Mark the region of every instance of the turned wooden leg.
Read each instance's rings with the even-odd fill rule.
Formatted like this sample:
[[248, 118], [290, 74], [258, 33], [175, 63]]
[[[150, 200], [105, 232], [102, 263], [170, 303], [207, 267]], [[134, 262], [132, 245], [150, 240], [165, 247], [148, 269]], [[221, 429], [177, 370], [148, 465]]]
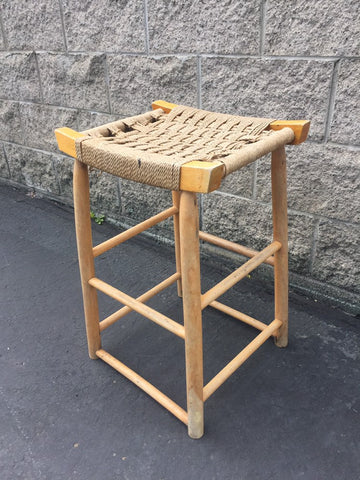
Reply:
[[273, 234], [274, 240], [279, 241], [282, 245], [279, 251], [275, 252], [274, 269], [275, 318], [283, 322], [279, 330], [278, 334], [275, 338], [275, 342], [278, 347], [286, 347], [288, 343], [288, 231], [287, 208], [287, 190], [286, 167], [286, 160], [285, 147], [283, 146], [272, 153], [271, 171], [272, 177], [272, 195], [273, 217]]
[[[181, 274], [180, 248], [180, 240], [179, 217], [179, 213], [173, 215], [174, 229], [175, 252], [176, 264], [176, 271]], [[179, 209], [180, 207], [180, 191], [172, 191], [173, 206]], [[182, 282], [180, 277], [177, 281], [177, 288], [178, 296], [182, 298]]]
[[179, 217], [180, 229], [180, 250], [182, 278], [183, 306], [184, 317], [185, 337], [186, 376], [187, 390], [188, 432], [191, 438], [200, 438], [204, 432], [203, 387], [203, 363], [202, 330], [201, 294], [200, 275], [199, 241], [198, 230], [198, 212], [196, 194], [189, 192], [180, 192], [180, 213]]
[[89, 356], [94, 359], [98, 358], [96, 353], [101, 347], [97, 293], [96, 289], [88, 284], [89, 279], [95, 277], [94, 260], [92, 249], [92, 242], [90, 209], [88, 166], [75, 159], [73, 180], [74, 198], [75, 224], [79, 264], [81, 279], [88, 346]]

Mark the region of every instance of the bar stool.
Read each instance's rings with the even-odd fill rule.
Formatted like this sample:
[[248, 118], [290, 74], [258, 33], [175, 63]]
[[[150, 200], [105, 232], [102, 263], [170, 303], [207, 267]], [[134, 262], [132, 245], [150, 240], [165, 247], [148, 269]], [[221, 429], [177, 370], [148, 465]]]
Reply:
[[[73, 185], [76, 233], [89, 355], [93, 359], [100, 358], [137, 385], [187, 425], [189, 437], [200, 438], [204, 431], [203, 404], [227, 378], [272, 335], [278, 347], [286, 347], [288, 340], [288, 271], [286, 169], [285, 144], [297, 145], [306, 140], [310, 123], [305, 120], [289, 121], [244, 117], [215, 113], [160, 101], [152, 103], [153, 110], [144, 114], [124, 119], [83, 132], [77, 132], [66, 127], [55, 130], [59, 150], [75, 158]], [[271, 167], [273, 222], [273, 242], [259, 252], [207, 233], [199, 231], [197, 193], [207, 193], [218, 189], [224, 177], [270, 152], [272, 153]], [[101, 332], [131, 311], [135, 311], [185, 340], [187, 412], [150, 383], [102, 348], [101, 343]], [[95, 276], [94, 258], [169, 217], [173, 217], [174, 225], [176, 273], [137, 298], [115, 288]], [[129, 180], [172, 190], [173, 206], [99, 245], [92, 247], [88, 170], [89, 166]], [[260, 330], [259, 334], [204, 387], [203, 379], [202, 311], [206, 306], [211, 306]], [[220, 296], [264, 262], [274, 266], [275, 313], [271, 322], [266, 324], [217, 301]], [[205, 293], [201, 293], [200, 276], [199, 239], [248, 256], [249, 260]], [[184, 326], [146, 305], [146, 301], [175, 282], [182, 299]], [[121, 309], [99, 322], [97, 289], [124, 304]]]

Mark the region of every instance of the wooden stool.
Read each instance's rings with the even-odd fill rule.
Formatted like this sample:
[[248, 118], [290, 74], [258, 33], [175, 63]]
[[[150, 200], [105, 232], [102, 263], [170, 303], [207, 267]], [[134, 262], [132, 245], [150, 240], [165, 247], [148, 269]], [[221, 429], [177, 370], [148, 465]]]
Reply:
[[[204, 432], [203, 404], [230, 375], [272, 335], [278, 347], [286, 347], [288, 340], [288, 272], [286, 169], [285, 144], [300, 144], [306, 139], [309, 128], [309, 121], [274, 121], [267, 119], [242, 118], [178, 106], [162, 101], [153, 103], [153, 112], [122, 120], [80, 133], [65, 127], [55, 130], [59, 149], [76, 159], [74, 169], [74, 201], [76, 230], [89, 354], [91, 358], [101, 358], [146, 392], [188, 426], [188, 432], [191, 438], [200, 438]], [[208, 193], [219, 188], [222, 177], [271, 152], [273, 224], [273, 242], [259, 252], [199, 231], [197, 193]], [[133, 310], [139, 313], [183, 339], [185, 343], [187, 402], [187, 412], [139, 375], [104, 350], [101, 345], [101, 332]], [[171, 216], [174, 222], [176, 273], [136, 299], [95, 277], [94, 258]], [[90, 215], [88, 165], [124, 178], [172, 190], [173, 206], [93, 248]], [[209, 305], [258, 329], [262, 332], [204, 387], [203, 380], [202, 310]], [[274, 320], [267, 325], [215, 300], [263, 262], [274, 266], [275, 296]], [[247, 262], [205, 293], [201, 295], [200, 278], [199, 239], [239, 253], [250, 258]], [[184, 326], [144, 304], [150, 298], [176, 282], [183, 301]], [[97, 289], [118, 301], [125, 306], [99, 323]]]

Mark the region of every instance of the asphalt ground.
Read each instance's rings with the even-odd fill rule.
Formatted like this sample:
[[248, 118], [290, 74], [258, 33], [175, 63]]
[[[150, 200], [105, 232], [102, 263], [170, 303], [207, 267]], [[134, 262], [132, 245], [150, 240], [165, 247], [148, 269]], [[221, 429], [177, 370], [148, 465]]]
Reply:
[[[323, 480], [360, 480], [360, 320], [326, 304], [314, 301], [290, 292], [290, 337], [287, 349], [277, 349], [270, 339], [205, 403], [205, 436], [199, 440], [191, 440], [184, 425], [134, 385], [100, 360], [90, 360], [87, 351], [72, 209], [2, 184], [0, 190], [1, 223], [0, 228], [0, 480], [55, 480], [196, 480]], [[143, 376], [185, 408], [185, 378], [183, 341], [133, 312], [103, 333], [103, 347]], [[173, 249], [148, 238], [136, 237], [96, 260], [97, 276], [134, 296], [142, 293], [174, 272]], [[209, 380], [257, 334], [253, 329], [208, 307], [204, 315], [204, 355], [205, 383]], [[223, 296], [225, 302], [265, 322], [272, 320], [273, 302], [271, 288], [252, 278], [247, 278]], [[181, 323], [181, 304], [174, 285], [150, 301], [150, 305]], [[205, 259], [202, 263], [204, 289], [223, 278], [228, 270]], [[113, 225], [94, 225], [94, 242], [99, 243], [119, 231]], [[116, 302], [100, 295], [100, 308], [102, 318], [119, 308]]]

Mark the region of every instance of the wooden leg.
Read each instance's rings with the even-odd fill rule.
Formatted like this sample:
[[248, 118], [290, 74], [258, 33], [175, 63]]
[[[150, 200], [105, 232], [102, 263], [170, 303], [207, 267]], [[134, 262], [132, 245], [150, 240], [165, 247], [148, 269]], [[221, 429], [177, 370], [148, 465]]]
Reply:
[[180, 192], [180, 213], [179, 217], [180, 231], [180, 240], [183, 301], [185, 336], [186, 375], [187, 393], [188, 428], [189, 437], [200, 438], [204, 432], [203, 391], [203, 362], [201, 297], [198, 222], [198, 212], [196, 194], [191, 192]]
[[275, 338], [275, 342], [278, 347], [286, 347], [288, 343], [288, 233], [287, 210], [287, 199], [286, 160], [285, 147], [283, 146], [272, 153], [271, 171], [272, 175], [272, 195], [273, 217], [273, 232], [274, 240], [279, 241], [282, 246], [275, 254], [274, 263], [274, 269], [275, 283], [274, 287], [275, 293], [275, 318], [283, 322]]
[[[178, 213], [174, 215], [173, 214], [174, 228], [175, 254], [176, 262], [176, 271], [181, 274], [180, 248], [180, 242], [179, 219], [179, 213]], [[172, 191], [173, 206], [179, 209], [180, 203], [180, 191]], [[182, 298], [182, 288], [181, 275], [177, 282], [177, 286], [178, 296]]]
[[75, 159], [73, 180], [74, 196], [75, 224], [77, 241], [78, 255], [82, 288], [88, 348], [90, 358], [97, 359], [96, 351], [101, 348], [97, 292], [95, 288], [89, 285], [88, 280], [95, 276], [93, 251], [92, 250], [92, 238], [91, 229], [89, 188], [88, 166]]

